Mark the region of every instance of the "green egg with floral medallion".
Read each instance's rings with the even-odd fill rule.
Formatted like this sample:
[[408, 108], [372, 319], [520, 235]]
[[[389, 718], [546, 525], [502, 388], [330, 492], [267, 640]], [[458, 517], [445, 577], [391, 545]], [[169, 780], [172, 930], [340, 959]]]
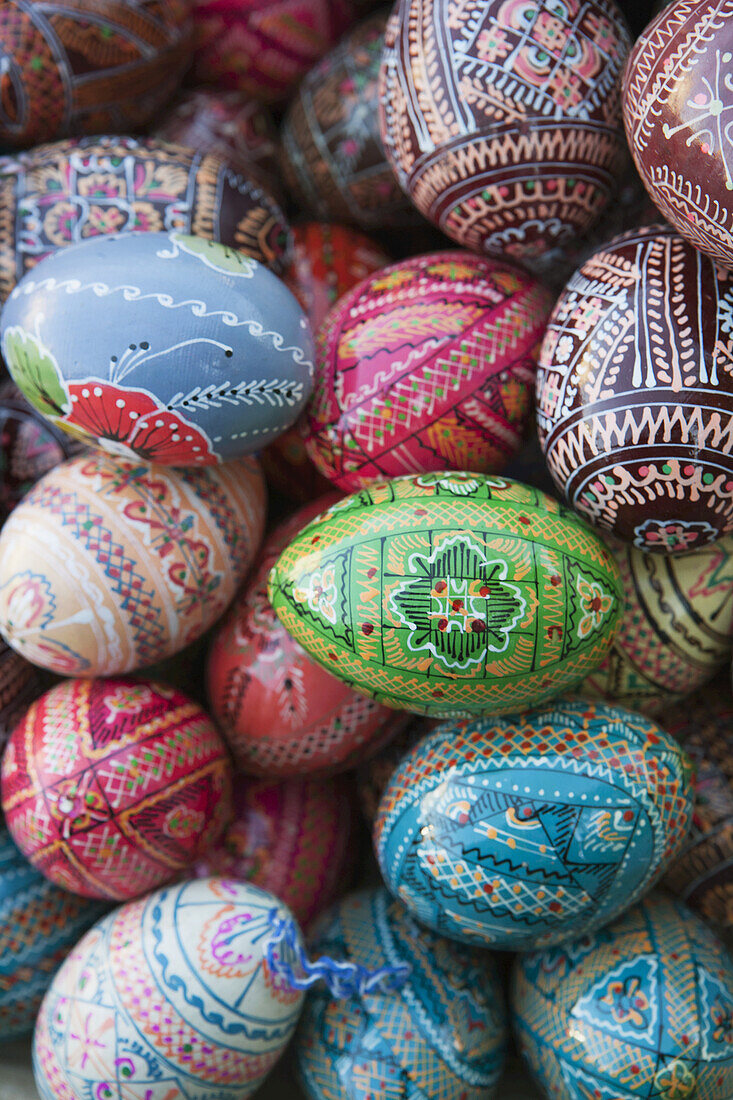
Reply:
[[333, 505], [302, 530], [283, 553], [270, 574], [269, 597], [284, 626], [317, 662], [359, 691], [395, 708], [437, 717], [491, 715], [546, 701], [574, 686], [602, 662], [615, 636], [624, 602], [619, 570], [607, 548], [583, 520], [542, 491], [502, 477], [453, 472], [416, 475], [376, 483]]

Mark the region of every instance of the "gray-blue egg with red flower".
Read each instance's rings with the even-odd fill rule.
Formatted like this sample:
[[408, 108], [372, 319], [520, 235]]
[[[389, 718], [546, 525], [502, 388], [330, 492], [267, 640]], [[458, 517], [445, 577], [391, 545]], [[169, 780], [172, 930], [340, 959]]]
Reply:
[[262, 264], [224, 245], [174, 232], [116, 235], [82, 243], [43, 260], [19, 282], [4, 307], [0, 323], [2, 353], [14, 379], [30, 402], [59, 427], [113, 454], [171, 466], [205, 466], [236, 459], [271, 442], [297, 419], [312, 390], [313, 339], [306, 316], [287, 287]]

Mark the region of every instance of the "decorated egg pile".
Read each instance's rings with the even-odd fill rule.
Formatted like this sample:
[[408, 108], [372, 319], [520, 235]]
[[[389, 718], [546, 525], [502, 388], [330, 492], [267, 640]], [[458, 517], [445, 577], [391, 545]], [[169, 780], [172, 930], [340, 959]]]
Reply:
[[[240, 252], [197, 237], [172, 232], [121, 235], [87, 242], [49, 257], [23, 278], [7, 300], [0, 321], [3, 357], [26, 398], [58, 426], [114, 454], [172, 466], [205, 466], [237, 458], [262, 446], [294, 422], [310, 394], [313, 365], [313, 344], [308, 322], [293, 295], [268, 269]], [[87, 273], [84, 282], [74, 278], [80, 267]]]
[[279, 621], [267, 598], [268, 575], [290, 540], [337, 498], [333, 493], [300, 509], [267, 538], [252, 574], [213, 637], [207, 668], [207, 691], [211, 712], [225, 734], [236, 763], [245, 771], [264, 776], [283, 777], [345, 770], [379, 748], [407, 719], [357, 692], [315, 663]]
[[108, 136], [77, 139], [45, 145], [0, 162], [0, 206], [8, 213], [0, 222], [0, 300], [4, 300], [21, 277], [40, 260], [66, 246], [94, 237], [130, 231], [156, 232], [169, 230], [220, 241], [268, 265], [276, 274], [283, 271], [289, 260], [289, 228], [285, 215], [271, 194], [256, 182], [238, 174], [223, 157], [214, 152], [201, 153], [153, 139]]
[[31, 1033], [44, 995], [54, 973], [83, 934], [104, 912], [103, 904], [78, 897], [50, 883], [23, 858], [4, 827], [0, 827], [0, 1041]]
[[380, 138], [378, 116], [379, 91], [378, 80], [387, 14], [381, 12], [370, 17], [340, 43], [302, 82], [289, 108], [282, 129], [283, 172], [292, 194], [305, 210], [321, 219], [347, 222], [366, 228], [408, 224], [416, 219], [387, 162]]
[[460, 5], [451, 11], [435, 10], [430, 0], [399, 0], [387, 29], [379, 102], [383, 146], [400, 184], [421, 213], [460, 245], [488, 254], [531, 258], [589, 229], [616, 190], [625, 162], [618, 81], [630, 44], [624, 18], [613, 0], [488, 0], [480, 5]]
[[639, 172], [656, 206], [681, 235], [725, 268], [733, 268], [733, 212], [730, 133], [728, 129], [733, 52], [733, 13], [727, 3], [696, 4], [693, 0], [676, 0], [665, 5], [641, 36], [631, 54], [624, 77], [623, 114], [630, 148]]
[[560, 701], [555, 706], [496, 719], [441, 726], [416, 745], [396, 769], [382, 798], [375, 826], [375, 848], [386, 883], [425, 924], [461, 941], [504, 949], [525, 950], [560, 942], [602, 926], [647, 891], [678, 852], [690, 826], [693, 797], [689, 762], [675, 741], [653, 723], [632, 712], [593, 703]]
[[0, 145], [26, 146], [64, 136], [141, 128], [173, 96], [192, 54], [192, 25], [188, 0], [149, 0], [115, 3], [110, 0], [76, 0], [71, 4], [57, 0], [45, 0], [42, 6], [19, 0], [6, 0], [0, 8], [0, 53], [3, 58]]
[[729, 1038], [733, 1006], [733, 965], [727, 951], [703, 923], [681, 904], [654, 894], [601, 931], [547, 951], [516, 958], [512, 994], [514, 1030], [527, 1063], [544, 1095], [555, 1100], [575, 1100], [579, 1096], [629, 1099], [646, 1095], [673, 1098], [727, 1097], [733, 1093], [733, 1058]]
[[[256, 1089], [279, 1058], [297, 1023], [303, 996], [271, 971], [264, 954], [268, 931], [278, 920], [293, 923], [290, 913], [276, 898], [248, 884], [214, 878], [189, 882], [164, 889], [114, 910], [85, 935], [57, 974], [41, 1008], [34, 1041], [36, 1084], [43, 1100], [73, 1100], [82, 1095], [156, 1097], [174, 1097], [194, 1094], [198, 1100], [219, 1100], [223, 1096], [246, 1098]], [[94, 1057], [88, 1057], [89, 1035], [94, 1035]]]
[[314, 918], [349, 887], [356, 861], [357, 838], [352, 787], [346, 780], [319, 780], [295, 778], [282, 781], [255, 779], [241, 774], [234, 779], [234, 810], [232, 820], [221, 837], [197, 863], [195, 870], [198, 877], [217, 876], [248, 881], [278, 897], [291, 910], [303, 928], [307, 928]]
[[261, 101], [276, 102], [285, 98], [302, 77], [334, 43], [347, 27], [351, 13], [350, 0], [193, 0], [195, 34], [194, 77], [197, 83], [212, 85], [220, 89], [236, 89]]
[[225, 744], [202, 709], [177, 690], [143, 680], [65, 680], [34, 703], [12, 734], [2, 761], [2, 806], [10, 832], [20, 849], [47, 878], [83, 896], [116, 899], [132, 898], [179, 875], [219, 837], [231, 814], [230, 766]]
[[0, 383], [0, 520], [4, 520], [23, 496], [44, 474], [67, 458], [83, 449], [83, 443], [59, 429], [39, 413], [23, 396], [20, 390], [11, 382]]
[[0, 631], [11, 646], [34, 663], [63, 675], [114, 675], [143, 667], [174, 653], [201, 635], [226, 610], [259, 545], [264, 521], [264, 490], [260, 471], [252, 458], [205, 469], [170, 470], [96, 452], [64, 462], [42, 478], [7, 520], [0, 535]]
[[730, 536], [683, 555], [651, 554], [613, 540], [609, 545], [621, 572], [626, 600], [620, 628], [602, 665], [589, 674], [577, 690], [586, 697], [602, 697], [648, 714], [658, 714], [662, 709], [683, 698], [710, 679], [730, 657], [733, 650], [733, 540]]
[[376, 817], [380, 801], [391, 778], [397, 767], [412, 748], [439, 724], [436, 720], [416, 718], [398, 732], [387, 744], [360, 766], [357, 772], [358, 795], [362, 812], [368, 823], [372, 825]]
[[497, 472], [518, 449], [529, 418], [538, 347], [551, 307], [551, 298], [540, 284], [518, 269], [460, 252], [444, 252], [413, 258], [380, 271], [343, 296], [319, 332], [315, 392], [307, 413], [307, 450], [320, 470], [345, 492], [360, 488], [378, 478], [431, 470], [457, 469]]
[[[552, 478], [571, 504], [599, 526], [644, 551], [685, 554], [733, 530], [733, 461], [727, 439], [733, 419], [733, 384], [729, 368], [733, 351], [733, 328], [727, 322], [733, 300], [733, 278], [670, 229], [659, 226], [629, 232], [597, 251], [573, 276], [555, 307], [541, 351], [537, 390], [538, 422], [541, 440]], [[673, 298], [673, 311], [664, 304]]]
[[540, 491], [501, 478], [467, 474], [437, 473], [380, 482], [334, 505], [304, 529], [285, 550], [270, 574], [269, 598], [284, 626], [315, 660], [356, 689], [392, 707], [435, 716], [497, 713], [556, 696], [563, 687], [577, 683], [603, 660], [616, 631], [623, 600], [619, 571], [602, 542], [566, 509]]
[[333, 1096], [351, 1100], [378, 1095], [435, 1100], [451, 1097], [493, 1098], [502, 1069], [506, 1042], [503, 996], [491, 954], [458, 947], [417, 924], [403, 906], [381, 889], [352, 895], [333, 908], [320, 924], [313, 950], [327, 950], [328, 955], [368, 968], [407, 963], [412, 970], [402, 990], [387, 996], [364, 995], [338, 1000], [316, 988], [307, 1001], [296, 1045], [297, 1071], [307, 1096], [315, 1100]]
[[661, 715], [660, 721], [683, 746], [693, 765], [694, 775], [695, 804], [691, 830], [688, 839], [665, 876], [664, 884], [706, 920], [727, 931], [733, 928], [733, 766], [730, 749], [733, 724], [733, 701], [721, 679], [695, 694], [681, 707], [672, 707]]
[[255, 101], [243, 99], [238, 92], [217, 91], [209, 88], [198, 88], [190, 91], [179, 99], [157, 124], [152, 134], [159, 140], [194, 149], [199, 153], [216, 153], [244, 177], [259, 179], [270, 193], [277, 194], [280, 188], [278, 161], [278, 139], [274, 124], [266, 109]]

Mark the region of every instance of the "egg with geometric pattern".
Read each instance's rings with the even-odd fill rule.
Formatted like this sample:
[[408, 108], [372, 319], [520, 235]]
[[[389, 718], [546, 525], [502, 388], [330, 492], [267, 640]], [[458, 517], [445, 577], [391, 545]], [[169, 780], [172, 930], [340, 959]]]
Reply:
[[106, 911], [103, 903], [79, 897], [48, 882], [21, 854], [5, 828], [0, 825], [0, 1042], [31, 1033], [43, 997], [54, 973], [83, 934]]
[[52, 983], [40, 1011], [34, 1037], [34, 1067], [37, 1090], [45, 1100], [244, 1100], [262, 1083], [286, 1047], [300, 1015], [304, 995], [269, 965], [266, 949], [271, 934], [286, 928], [297, 951], [302, 951], [302, 938], [290, 911], [272, 895], [247, 883], [212, 877], [169, 886], [119, 907], [95, 925], [75, 947]]
[[733, 1095], [733, 962], [723, 943], [686, 906], [662, 893], [653, 893], [603, 929], [548, 950], [516, 957], [511, 994], [513, 1031], [525, 1061], [543, 1094], [553, 1100], [639, 1100], [652, 1097], [662, 1100], [726, 1100]]
[[531, 950], [561, 942], [603, 926], [648, 891], [680, 851], [692, 822], [693, 798], [690, 763], [676, 742], [654, 723], [630, 711], [590, 702], [561, 700], [543, 708], [497, 718], [442, 725], [416, 745], [396, 768], [382, 798], [374, 828], [375, 848], [385, 882], [421, 923], [461, 942], [493, 949]]
[[85, 897], [119, 900], [131, 899], [177, 877], [218, 840], [231, 815], [231, 762], [224, 742], [207, 714], [179, 690], [145, 680], [121, 679], [66, 679], [35, 702], [12, 734], [2, 760], [2, 807], [12, 838], [36, 869], [52, 882]]

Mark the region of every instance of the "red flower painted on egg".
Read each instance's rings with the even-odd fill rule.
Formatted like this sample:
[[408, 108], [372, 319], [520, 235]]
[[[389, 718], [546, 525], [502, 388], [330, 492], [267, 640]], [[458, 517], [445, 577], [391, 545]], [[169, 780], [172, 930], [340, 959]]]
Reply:
[[70, 411], [64, 421], [65, 426], [72, 425], [86, 435], [92, 436], [98, 446], [111, 453], [126, 457], [139, 458], [149, 462], [175, 466], [210, 465], [219, 461], [206, 434], [175, 411], [168, 409], [147, 391], [130, 389], [99, 380], [67, 383], [71, 405]]

